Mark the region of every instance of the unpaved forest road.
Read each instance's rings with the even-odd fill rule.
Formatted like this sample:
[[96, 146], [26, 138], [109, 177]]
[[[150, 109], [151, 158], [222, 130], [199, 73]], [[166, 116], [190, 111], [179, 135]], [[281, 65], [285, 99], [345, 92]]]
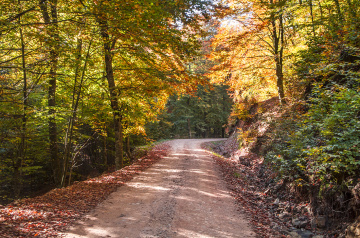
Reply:
[[251, 229], [244, 217], [237, 209], [233, 199], [230, 195], [212, 159], [200, 148], [200, 144], [207, 141], [213, 141], [217, 139], [191, 139], [187, 140], [175, 140], [171, 142], [173, 152], [149, 169], [143, 172], [125, 185], [121, 187], [93, 211], [86, 216], [84, 221], [78, 223], [67, 232], [66, 237], [88, 237], [147, 238], [159, 237], [164, 238], [187, 237], [192, 238], [229, 237], [255, 237], [255, 233]]

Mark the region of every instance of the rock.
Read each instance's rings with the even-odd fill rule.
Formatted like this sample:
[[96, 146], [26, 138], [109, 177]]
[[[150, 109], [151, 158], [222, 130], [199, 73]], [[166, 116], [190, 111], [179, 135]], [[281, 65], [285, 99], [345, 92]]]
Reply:
[[298, 218], [292, 219], [292, 225], [297, 228], [305, 228], [308, 223], [308, 221], [306, 217], [302, 217]]
[[314, 234], [310, 231], [306, 230], [298, 232], [300, 234], [302, 238], [309, 238], [313, 237]]
[[292, 209], [290, 204], [286, 204], [284, 208], [285, 211], [290, 212], [292, 211]]
[[316, 235], [311, 238], [324, 238], [324, 236], [322, 235]]
[[287, 212], [284, 212], [278, 215], [278, 216], [281, 220], [286, 221], [290, 219], [291, 215], [291, 214]]
[[295, 213], [299, 213], [299, 209], [295, 206], [292, 208], [292, 212]]
[[249, 161], [249, 159], [245, 157], [241, 156], [239, 157], [239, 161], [242, 165], [246, 166], [250, 166], [251, 164]]
[[281, 228], [278, 224], [274, 223], [271, 223], [270, 227], [273, 231], [274, 230], [280, 231], [281, 229]]
[[351, 225], [347, 228], [346, 232], [346, 236], [344, 237], [349, 238], [355, 238], [360, 237], [360, 217], [358, 217], [356, 221]]
[[273, 205], [277, 205], [275, 206], [279, 205], [280, 201], [278, 198], [273, 202]]
[[303, 230], [298, 229], [288, 232], [288, 235], [292, 238], [313, 238], [313, 233], [307, 230]]
[[327, 225], [327, 217], [325, 216], [319, 216], [315, 218], [315, 221], [316, 227], [321, 228], [325, 228]]
[[302, 238], [301, 235], [300, 236], [297, 232], [293, 231], [294, 232], [289, 232], [288, 235], [289, 236], [292, 238]]

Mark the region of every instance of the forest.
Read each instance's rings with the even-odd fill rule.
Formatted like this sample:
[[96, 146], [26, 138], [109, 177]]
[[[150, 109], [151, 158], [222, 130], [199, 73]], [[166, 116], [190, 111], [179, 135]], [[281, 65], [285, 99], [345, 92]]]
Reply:
[[[57, 187], [64, 187], [77, 181], [122, 168], [134, 161], [134, 153], [139, 147], [161, 139], [227, 137], [233, 133], [239, 121], [252, 120], [252, 105], [277, 97], [281, 115], [271, 119], [272, 129], [265, 140], [268, 146], [261, 154], [276, 173], [277, 181], [286, 181], [296, 193], [308, 198], [319, 213], [328, 208], [338, 211], [340, 216], [357, 217], [360, 200], [360, 93], [360, 0], [221, 0], [217, 1], [203, 0], [71, 0], [2, 0], [0, 10], [0, 203], [6, 204], [20, 198], [36, 196]], [[242, 140], [252, 140], [251, 135], [241, 134]]]
[[[205, 20], [208, 5], [203, 1], [166, 1], [165, 8], [161, 1], [43, 1], [11, 1], [2, 1], [1, 8], [1, 63], [1, 96], [1, 137], [1, 160], [0, 169], [1, 199], [4, 203], [23, 196], [31, 196], [54, 187], [61, 187], [71, 184], [71, 180], [77, 180], [112, 169], [119, 169], [131, 160], [131, 151], [135, 145], [146, 144], [151, 137], [159, 140], [160, 135], [146, 135], [146, 127], [148, 123], [158, 121], [157, 117], [165, 108], [168, 98], [175, 93], [179, 95], [192, 94], [194, 98], [189, 105], [175, 98], [171, 99], [174, 105], [179, 101], [178, 110], [183, 110], [181, 104], [189, 108], [195, 104], [195, 92], [198, 84], [208, 87], [207, 81], [197, 73], [188, 69], [193, 58], [199, 57], [200, 37], [205, 37], [205, 31], [200, 28], [200, 22]], [[222, 133], [222, 124], [226, 123], [226, 115], [215, 115], [209, 125], [197, 126], [199, 135], [207, 131], [212, 135]], [[223, 86], [219, 86], [217, 95], [213, 95], [203, 90], [202, 94], [230, 101]], [[189, 111], [181, 120], [190, 121], [191, 116]], [[183, 123], [178, 119], [177, 123], [180, 131]], [[203, 113], [213, 113], [205, 107]], [[230, 107], [219, 101], [229, 111]], [[150, 131], [154, 126], [148, 125]]]

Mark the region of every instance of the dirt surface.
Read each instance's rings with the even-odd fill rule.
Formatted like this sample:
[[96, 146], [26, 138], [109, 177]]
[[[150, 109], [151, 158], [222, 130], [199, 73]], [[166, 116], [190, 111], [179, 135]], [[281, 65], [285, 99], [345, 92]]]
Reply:
[[113, 237], [126, 238], [145, 237], [149, 238], [156, 237], [189, 237], [193, 238], [226, 237], [255, 237], [255, 233], [251, 229], [248, 222], [242, 214], [238, 211], [233, 199], [226, 187], [213, 160], [200, 147], [200, 143], [210, 141], [210, 139], [193, 139], [191, 140], [175, 140], [171, 142], [172, 152], [157, 164], [142, 173], [110, 195], [108, 199], [98, 206], [81, 221], [71, 227], [65, 237]]

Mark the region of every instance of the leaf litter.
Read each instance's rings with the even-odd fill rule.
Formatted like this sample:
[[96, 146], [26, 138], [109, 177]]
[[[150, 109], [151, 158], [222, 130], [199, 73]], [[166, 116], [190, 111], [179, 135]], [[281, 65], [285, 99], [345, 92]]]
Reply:
[[105, 199], [120, 186], [131, 179], [142, 171], [148, 168], [159, 160], [168, 153], [170, 145], [166, 142], [157, 145], [143, 157], [137, 160], [132, 164], [112, 173], [107, 173], [95, 178], [89, 179], [85, 181], [77, 182], [70, 186], [59, 189], [55, 189], [43, 195], [37, 197], [18, 200], [6, 206], [0, 206], [0, 235], [5, 238], [19, 237], [17, 238], [34, 237], [59, 237], [59, 234], [64, 231], [75, 221], [81, 218], [84, 214], [88, 212]]
[[[204, 143], [202, 147], [209, 152], [219, 167], [223, 177], [233, 197], [238, 205], [240, 211], [245, 213], [248, 217], [254, 230], [258, 237], [266, 238], [295, 237], [339, 237], [338, 231], [337, 227], [322, 229], [318, 228], [312, 224], [314, 220], [309, 211], [310, 207], [306, 201], [299, 201], [285, 188], [286, 184], [284, 181], [278, 181], [275, 179], [276, 175], [269, 166], [265, 163], [263, 158], [252, 152], [234, 149], [236, 146], [236, 141], [229, 140], [223, 144]], [[296, 222], [303, 219], [302, 227], [296, 227]], [[220, 155], [225, 154], [225, 156]]]

